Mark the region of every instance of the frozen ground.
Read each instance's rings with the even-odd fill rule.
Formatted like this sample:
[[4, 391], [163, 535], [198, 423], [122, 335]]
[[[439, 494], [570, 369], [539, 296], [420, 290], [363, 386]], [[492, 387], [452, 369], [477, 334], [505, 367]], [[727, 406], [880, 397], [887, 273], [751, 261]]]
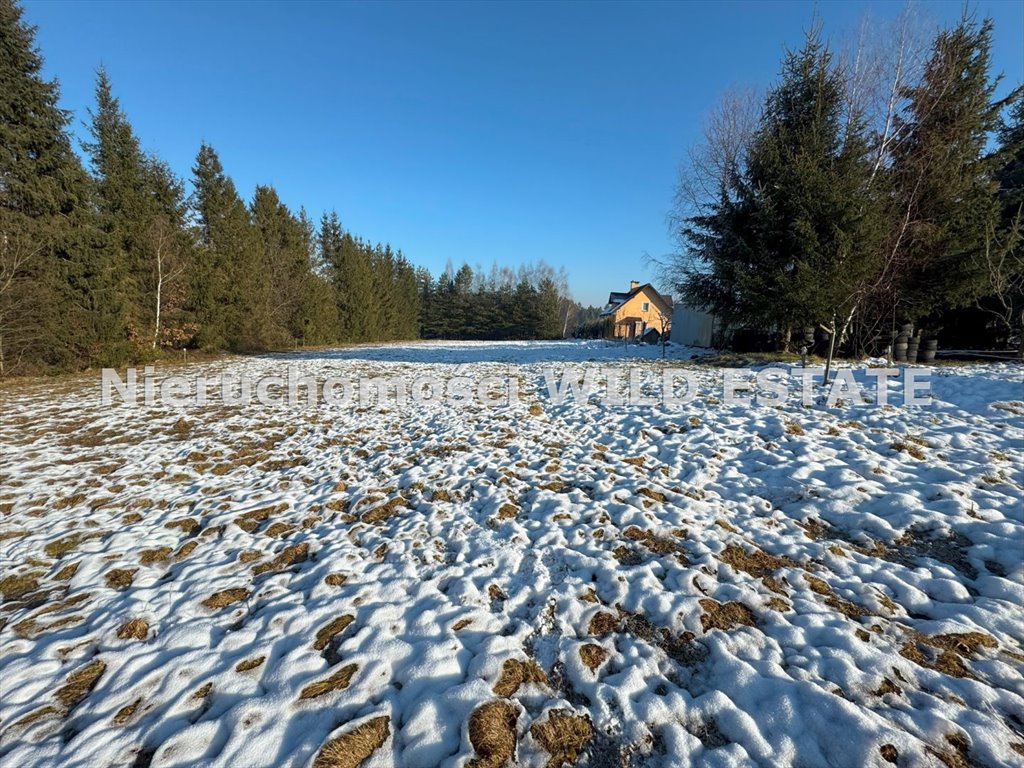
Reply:
[[543, 368], [559, 360], [641, 366], [655, 382], [657, 352], [593, 344], [417, 344], [220, 361], [178, 370], [279, 375], [289, 361], [315, 377], [364, 375], [513, 376], [521, 383], [522, 402], [499, 409], [441, 403], [400, 407], [100, 407], [98, 376], [6, 386], [2, 393], [0, 764], [7, 766], [366, 766], [857, 766], [1007, 766], [1024, 764], [1024, 486], [1024, 388], [1020, 366], [941, 367], [932, 372], [933, 401], [927, 406], [726, 405], [715, 392], [720, 369], [692, 364], [706, 391], [684, 408], [551, 402], [541, 385]]

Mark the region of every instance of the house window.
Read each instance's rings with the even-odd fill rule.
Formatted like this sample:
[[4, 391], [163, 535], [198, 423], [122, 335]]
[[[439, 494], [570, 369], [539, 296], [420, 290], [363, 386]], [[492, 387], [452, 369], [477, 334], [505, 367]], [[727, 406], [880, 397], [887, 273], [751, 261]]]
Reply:
[[650, 306], [649, 302], [643, 302], [642, 305], [642, 311], [646, 312], [649, 311]]

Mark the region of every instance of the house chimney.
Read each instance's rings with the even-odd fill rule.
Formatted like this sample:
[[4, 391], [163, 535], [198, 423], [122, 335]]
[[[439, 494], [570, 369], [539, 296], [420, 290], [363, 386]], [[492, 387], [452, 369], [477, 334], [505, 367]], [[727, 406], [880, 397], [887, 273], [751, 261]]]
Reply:
[[630, 285], [630, 291], [634, 290], [638, 288], [640, 284], [639, 282], [635, 280], [631, 280]]

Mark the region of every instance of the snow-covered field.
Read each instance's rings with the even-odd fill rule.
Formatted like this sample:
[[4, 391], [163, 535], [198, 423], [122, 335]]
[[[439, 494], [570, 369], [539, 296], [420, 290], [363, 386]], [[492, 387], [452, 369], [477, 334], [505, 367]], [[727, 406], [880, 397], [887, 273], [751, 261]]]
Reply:
[[367, 375], [512, 376], [521, 384], [521, 403], [495, 408], [442, 402], [382, 408], [276, 406], [102, 407], [98, 376], [4, 385], [2, 405], [0, 763], [5, 766], [346, 766], [859, 766], [1024, 765], [1024, 386], [1019, 365], [943, 367], [931, 371], [932, 402], [924, 406], [729, 405], [714, 393], [721, 370], [688, 361], [707, 390], [685, 408], [551, 401], [542, 385], [544, 367], [565, 361], [641, 367], [652, 383], [661, 367], [656, 350], [594, 344], [414, 344], [227, 360], [180, 368], [176, 372], [279, 374], [290, 361], [314, 377]]

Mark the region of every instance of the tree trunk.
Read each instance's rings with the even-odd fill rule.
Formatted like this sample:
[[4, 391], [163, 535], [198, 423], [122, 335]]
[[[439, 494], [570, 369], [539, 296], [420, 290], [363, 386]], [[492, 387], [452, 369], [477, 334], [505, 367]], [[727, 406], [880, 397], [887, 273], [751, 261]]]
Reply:
[[830, 327], [826, 328], [830, 335], [829, 347], [827, 355], [823, 384], [828, 385], [834, 355], [836, 340], [836, 319], [834, 314], [833, 319]]
[[156, 288], [155, 322], [154, 335], [152, 345], [152, 349], [156, 350], [158, 342], [160, 329], [161, 307], [161, 298], [163, 278], [161, 245], [158, 245], [156, 256], [158, 274]]

